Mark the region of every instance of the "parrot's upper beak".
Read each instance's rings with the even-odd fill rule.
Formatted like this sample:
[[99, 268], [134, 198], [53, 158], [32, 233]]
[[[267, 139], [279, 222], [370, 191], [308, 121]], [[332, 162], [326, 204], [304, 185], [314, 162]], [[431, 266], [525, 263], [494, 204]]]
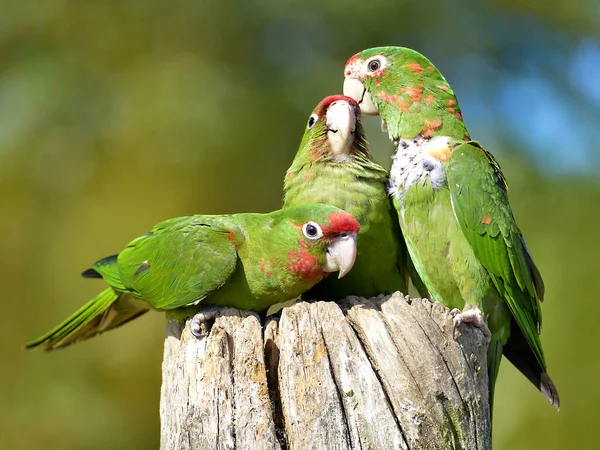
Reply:
[[326, 115], [327, 136], [333, 151], [334, 155], [347, 154], [353, 142], [356, 125], [356, 117], [355, 112], [351, 105], [347, 101], [339, 100], [331, 104], [328, 109]]
[[359, 79], [348, 76], [344, 79], [343, 94], [354, 99], [359, 103], [362, 113], [368, 115], [379, 115], [379, 111], [373, 102], [370, 94]]
[[351, 270], [354, 264], [357, 254], [356, 233], [346, 233], [335, 238], [328, 247], [326, 253], [326, 258], [323, 271], [328, 272], [340, 271], [338, 278], [341, 278]]

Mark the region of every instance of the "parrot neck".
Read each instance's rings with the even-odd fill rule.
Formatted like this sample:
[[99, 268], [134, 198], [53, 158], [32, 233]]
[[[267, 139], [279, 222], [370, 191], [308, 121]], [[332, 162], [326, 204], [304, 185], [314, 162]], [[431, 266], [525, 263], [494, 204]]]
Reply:
[[364, 132], [361, 126], [357, 125], [354, 141], [344, 153], [336, 153], [332, 151], [333, 150], [325, 132], [315, 138], [303, 141], [290, 169], [297, 169], [301, 167], [315, 164], [335, 162], [351, 164], [355, 163], [359, 164], [364, 161], [369, 161], [371, 158]]
[[425, 137], [446, 136], [459, 141], [469, 141], [470, 137], [463, 120], [459, 105], [454, 93], [446, 81], [440, 74], [441, 79], [431, 80], [423, 80], [412, 87], [391, 85], [392, 90], [380, 90], [373, 99], [379, 110], [379, 113], [392, 141], [396, 142], [402, 139], [413, 139], [419, 135]]

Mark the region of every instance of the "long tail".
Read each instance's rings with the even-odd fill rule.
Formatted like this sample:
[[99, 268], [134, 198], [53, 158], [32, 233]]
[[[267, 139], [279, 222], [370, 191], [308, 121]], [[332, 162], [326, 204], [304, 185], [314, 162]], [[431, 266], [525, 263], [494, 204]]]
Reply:
[[503, 347], [500, 341], [492, 339], [489, 345], [487, 352], [487, 363], [488, 373], [489, 391], [490, 413], [491, 415], [493, 412], [493, 402], [495, 389], [495, 385], [499, 371], [500, 364], [502, 357], [502, 353]]
[[59, 325], [44, 335], [26, 344], [26, 348], [31, 349], [41, 346], [48, 351], [67, 346], [75, 342], [87, 339], [103, 332], [119, 326], [145, 313], [147, 310], [137, 308], [125, 299], [119, 301], [122, 294], [109, 287], [78, 310]]
[[552, 380], [546, 371], [545, 367], [542, 367], [535, 357], [526, 340], [522, 332], [514, 320], [512, 321], [510, 338], [502, 350], [504, 354], [518, 370], [526, 376], [540, 391], [557, 410], [560, 408], [560, 402], [558, 392]]

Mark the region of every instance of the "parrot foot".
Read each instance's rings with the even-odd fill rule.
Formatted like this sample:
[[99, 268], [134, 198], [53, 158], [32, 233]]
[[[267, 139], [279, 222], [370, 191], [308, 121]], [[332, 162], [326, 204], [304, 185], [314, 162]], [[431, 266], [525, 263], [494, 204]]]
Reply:
[[195, 337], [200, 338], [204, 337], [209, 333], [210, 329], [207, 322], [214, 320], [217, 315], [221, 310], [223, 308], [216, 306], [209, 306], [202, 309], [203, 310], [194, 315], [190, 321], [190, 330]]
[[455, 308], [450, 312], [453, 318], [453, 324], [452, 333], [454, 338], [455, 332], [458, 326], [463, 323], [469, 323], [480, 330], [482, 332], [486, 346], [491, 342], [491, 333], [483, 317], [481, 310], [477, 308], [472, 308], [462, 312], [459, 309]]

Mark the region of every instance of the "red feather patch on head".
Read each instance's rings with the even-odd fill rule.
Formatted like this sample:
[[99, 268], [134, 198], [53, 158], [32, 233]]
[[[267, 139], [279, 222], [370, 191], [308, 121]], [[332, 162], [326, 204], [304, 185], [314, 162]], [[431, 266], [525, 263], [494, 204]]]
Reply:
[[356, 114], [360, 114], [360, 109], [359, 105], [353, 98], [342, 95], [330, 95], [332, 96], [325, 97], [317, 106], [313, 112], [320, 116], [324, 115], [324, 114], [328, 109], [331, 104], [338, 101], [345, 101], [349, 103], [354, 109]]
[[359, 54], [358, 52], [357, 54], [353, 55], [346, 63], [344, 72], [345, 76], [349, 76], [353, 75], [353, 71], [355, 70], [353, 67], [356, 61]]
[[416, 61], [414, 62], [410, 62], [403, 65], [403, 67], [407, 68], [409, 70], [413, 73], [419, 73], [423, 71], [423, 67], [417, 62]]
[[352, 233], [356, 233], [359, 231], [360, 225], [358, 221], [354, 217], [348, 213], [344, 212], [337, 212], [330, 214], [327, 218], [328, 222], [326, 226], [322, 227], [324, 235], [336, 235], [342, 232]]

